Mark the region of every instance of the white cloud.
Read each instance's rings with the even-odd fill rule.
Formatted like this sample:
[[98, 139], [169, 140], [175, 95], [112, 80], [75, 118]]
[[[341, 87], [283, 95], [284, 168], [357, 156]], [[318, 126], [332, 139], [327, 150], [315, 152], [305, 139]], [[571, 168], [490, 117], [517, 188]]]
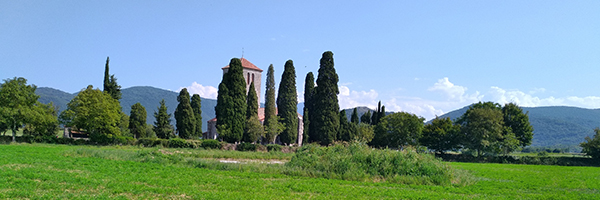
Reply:
[[351, 90], [346, 86], [339, 86], [340, 92], [338, 96], [338, 101], [341, 109], [353, 108], [359, 106], [366, 106], [370, 108], [376, 107], [378, 94], [375, 90], [363, 91], [357, 91]]
[[[527, 93], [517, 90], [507, 90], [494, 86], [492, 86], [489, 92], [491, 99], [487, 99], [487, 100], [496, 102], [502, 104], [504, 104], [512, 102], [517, 104], [520, 106], [528, 107], [551, 106], [573, 106], [587, 108], [596, 108], [600, 107], [600, 97], [593, 96], [581, 97], [572, 96], [562, 97], [556, 98], [552, 96], [544, 98], [542, 98], [532, 95], [536, 93], [534, 92]], [[545, 92], [545, 89], [541, 90]]]
[[183, 87], [179, 88], [178, 91], [181, 91], [181, 89], [186, 88], [191, 95], [194, 94], [199, 94], [201, 97], [211, 99], [217, 99], [218, 89], [212, 86], [204, 86], [195, 82], [193, 82], [191, 86]]
[[470, 95], [466, 94], [467, 88], [467, 87], [456, 85], [450, 82], [448, 78], [444, 76], [444, 78], [438, 80], [433, 86], [428, 89], [428, 91], [439, 91], [446, 95], [446, 96], [449, 101], [470, 102], [476, 102], [483, 98], [483, 95], [480, 95], [478, 91]]

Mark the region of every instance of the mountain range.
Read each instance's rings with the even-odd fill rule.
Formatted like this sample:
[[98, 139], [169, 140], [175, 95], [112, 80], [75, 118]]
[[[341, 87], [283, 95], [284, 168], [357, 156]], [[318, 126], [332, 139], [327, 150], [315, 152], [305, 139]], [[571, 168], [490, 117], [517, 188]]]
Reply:
[[[532, 146], [553, 147], [567, 147], [576, 148], [583, 141], [586, 136], [591, 136], [594, 134], [593, 129], [600, 126], [600, 109], [589, 109], [573, 107], [557, 106], [551, 107], [523, 107], [524, 112], [528, 113], [530, 122], [534, 129], [534, 134]], [[165, 99], [168, 112], [172, 114], [178, 104], [177, 99], [178, 93], [173, 91], [147, 86], [138, 86], [122, 89], [122, 98], [120, 101], [123, 112], [129, 114], [132, 105], [139, 102], [146, 108], [147, 114], [147, 123], [152, 124], [155, 120], [153, 115], [157, 110], [161, 99]], [[43, 103], [55, 102], [61, 112], [67, 108], [67, 103], [78, 93], [68, 93], [57, 89], [45, 87], [38, 87], [35, 93], [40, 96], [39, 101]], [[206, 120], [207, 121], [215, 117], [214, 107], [216, 106], [216, 99], [211, 99], [201, 98], [203, 125], [203, 131], [207, 130]], [[448, 117], [453, 120], [459, 117], [467, 110], [469, 106], [449, 112], [439, 117], [445, 118]], [[359, 117], [369, 110], [374, 111], [366, 107], [357, 107], [357, 112]], [[298, 103], [298, 113], [303, 114], [303, 103]], [[346, 109], [347, 118], [350, 119], [353, 109]], [[176, 123], [172, 116], [172, 124]], [[386, 112], [386, 114], [391, 114], [391, 112]]]
[[[522, 107], [523, 111], [528, 113], [530, 123], [534, 129], [534, 134], [531, 146], [552, 147], [559, 146], [563, 147], [578, 148], [579, 143], [583, 142], [585, 137], [594, 135], [594, 129], [600, 126], [600, 109], [588, 109], [575, 107], [559, 106], [551, 106], [547, 107]], [[466, 112], [470, 106], [467, 106], [462, 108], [445, 114], [439, 117], [444, 118], [448, 118], [455, 120]]]

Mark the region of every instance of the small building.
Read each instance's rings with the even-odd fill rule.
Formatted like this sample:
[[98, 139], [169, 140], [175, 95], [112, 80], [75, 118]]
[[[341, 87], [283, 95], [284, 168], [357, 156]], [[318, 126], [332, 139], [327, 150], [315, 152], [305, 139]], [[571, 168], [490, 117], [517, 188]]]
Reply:
[[[254, 82], [255, 89], [258, 99], [257, 103], [260, 107], [261, 87], [262, 69], [257, 67], [245, 58], [240, 58], [243, 69], [243, 72], [246, 83], [246, 92], [248, 92], [250, 88], [250, 84]], [[216, 127], [217, 117], [207, 121], [207, 131], [203, 135], [204, 139], [218, 139], [218, 133]], [[298, 140], [297, 142], [298, 146], [302, 146], [303, 123], [303, 119], [302, 115], [298, 114]], [[264, 108], [258, 108], [258, 117], [262, 125], [265, 117], [264, 112]], [[227, 73], [229, 69], [229, 65], [222, 68], [223, 74]]]

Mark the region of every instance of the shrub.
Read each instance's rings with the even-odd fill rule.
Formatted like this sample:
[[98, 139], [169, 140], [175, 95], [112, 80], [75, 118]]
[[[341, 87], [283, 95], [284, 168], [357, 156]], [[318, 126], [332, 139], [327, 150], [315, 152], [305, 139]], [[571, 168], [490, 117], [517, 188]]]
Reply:
[[222, 145], [219, 141], [211, 139], [207, 139], [202, 141], [201, 146], [202, 147], [206, 149], [221, 149]]
[[276, 151], [276, 152], [281, 151], [282, 147], [281, 145], [275, 144], [270, 144], [266, 145], [266, 147], [269, 152]]
[[189, 144], [186, 141], [186, 140], [179, 138], [170, 138], [169, 141], [169, 145], [167, 145], [171, 148], [189, 148]]
[[317, 145], [311, 144], [301, 147], [286, 166], [301, 170], [287, 171], [291, 175], [307, 175], [316, 177], [333, 178], [337, 178], [347, 180], [363, 180], [367, 179], [382, 180], [411, 184], [426, 184], [447, 185], [453, 182], [458, 183], [462, 181], [452, 173], [456, 172], [440, 160], [429, 154], [420, 154], [411, 149], [407, 149], [400, 151], [387, 149], [381, 150], [373, 149], [363, 144], [353, 143], [346, 146], [339, 143], [329, 147], [321, 147]]
[[90, 134], [90, 141], [98, 145], [108, 145], [112, 143], [114, 139], [112, 134], [99, 134], [95, 133], [97, 134]]
[[53, 144], [57, 143], [56, 140], [57, 138], [54, 136], [35, 136], [34, 141], [34, 142], [39, 143], [44, 143]]
[[56, 141], [57, 144], [72, 144], [76, 141], [74, 139], [70, 138], [57, 138]]
[[139, 145], [146, 147], [151, 147], [155, 146], [154, 141], [155, 143], [155, 140], [150, 138], [142, 138], [138, 139], [136, 143], [134, 144]]
[[257, 146], [255, 144], [249, 143], [241, 143], [237, 145], [236, 149], [239, 151], [256, 151]]

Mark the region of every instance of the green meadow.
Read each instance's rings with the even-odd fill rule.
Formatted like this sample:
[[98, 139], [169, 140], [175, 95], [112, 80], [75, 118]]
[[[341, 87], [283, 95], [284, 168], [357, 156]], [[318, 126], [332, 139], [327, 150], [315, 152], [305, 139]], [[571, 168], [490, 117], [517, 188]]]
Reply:
[[[0, 145], [0, 198], [5, 199], [596, 199], [600, 198], [600, 167], [579, 167], [467, 163], [447, 163], [451, 168], [469, 173], [472, 177], [471, 182], [461, 185], [433, 185], [403, 184], [372, 180], [355, 181], [287, 175], [280, 172], [283, 165], [257, 161], [289, 161], [293, 155], [280, 153], [194, 150], [148, 148], [112, 146], [106, 147], [33, 144]], [[219, 159], [245, 161], [246, 164], [227, 164], [218, 162]]]

